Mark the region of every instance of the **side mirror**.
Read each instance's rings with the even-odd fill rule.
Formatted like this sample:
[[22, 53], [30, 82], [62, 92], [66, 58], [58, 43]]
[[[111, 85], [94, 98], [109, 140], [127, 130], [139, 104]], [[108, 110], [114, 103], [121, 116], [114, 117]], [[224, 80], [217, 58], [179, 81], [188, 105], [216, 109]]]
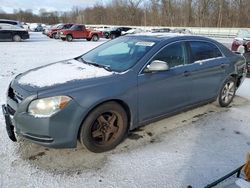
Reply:
[[169, 66], [167, 62], [158, 60], [155, 60], [150, 63], [152, 64], [147, 65], [147, 66], [144, 71], [144, 72], [148, 73], [149, 72], [156, 72], [165, 71], [169, 70]]
[[245, 47], [242, 45], [240, 45], [237, 50], [237, 54], [238, 53], [242, 55], [245, 53]]

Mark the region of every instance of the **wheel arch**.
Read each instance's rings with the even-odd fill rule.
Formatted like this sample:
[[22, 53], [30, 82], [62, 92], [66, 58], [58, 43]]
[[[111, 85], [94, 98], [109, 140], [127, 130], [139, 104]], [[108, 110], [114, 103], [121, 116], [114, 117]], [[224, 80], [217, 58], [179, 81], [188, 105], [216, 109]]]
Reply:
[[79, 139], [79, 136], [82, 125], [86, 119], [93, 110], [106, 103], [111, 102], [115, 102], [121, 106], [125, 111], [127, 115], [128, 121], [128, 128], [127, 133], [130, 129], [132, 120], [132, 114], [128, 104], [122, 100], [120, 99], [110, 99], [108, 100], [102, 101], [97, 104], [96, 104], [92, 107], [90, 109], [82, 120], [81, 123], [78, 128], [77, 135], [77, 139]]
[[72, 33], [68, 33], [67, 32], [66, 37], [69, 36], [71, 36], [73, 39], [73, 37]]
[[232, 77], [236, 80], [236, 86], [238, 89], [239, 85], [240, 87], [241, 81], [242, 76], [238, 76], [238, 75], [234, 73], [229, 76]]

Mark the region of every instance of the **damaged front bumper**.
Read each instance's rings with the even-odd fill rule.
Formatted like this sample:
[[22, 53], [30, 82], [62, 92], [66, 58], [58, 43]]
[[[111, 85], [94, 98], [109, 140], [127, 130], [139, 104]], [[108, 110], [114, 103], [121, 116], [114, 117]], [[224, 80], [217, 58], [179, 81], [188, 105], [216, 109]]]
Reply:
[[6, 105], [2, 105], [2, 109], [5, 120], [6, 125], [6, 129], [9, 137], [13, 142], [16, 142], [17, 141], [14, 131], [14, 125], [12, 123], [12, 118], [8, 110], [8, 107]]

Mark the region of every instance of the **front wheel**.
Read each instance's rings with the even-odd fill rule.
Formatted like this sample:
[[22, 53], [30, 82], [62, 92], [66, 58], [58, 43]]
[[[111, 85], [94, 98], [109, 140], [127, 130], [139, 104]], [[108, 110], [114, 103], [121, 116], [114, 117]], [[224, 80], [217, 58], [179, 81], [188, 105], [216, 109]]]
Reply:
[[113, 34], [111, 34], [110, 37], [111, 39], [115, 39], [117, 37]]
[[21, 37], [18, 35], [14, 35], [13, 37], [13, 41], [16, 42], [20, 42], [21, 41]]
[[218, 102], [221, 107], [227, 107], [232, 101], [235, 95], [236, 89], [236, 80], [232, 77], [231, 77], [227, 79], [224, 83], [221, 90], [220, 91], [219, 95], [217, 101], [218, 99]]
[[126, 134], [128, 126], [128, 120], [127, 115], [125, 111], [118, 103], [114, 102], [109, 102], [101, 105], [92, 111], [87, 117], [82, 126], [80, 130], [80, 140], [81, 144], [87, 147], [90, 151], [97, 153], [104, 152], [110, 150], [114, 148], [122, 141]]

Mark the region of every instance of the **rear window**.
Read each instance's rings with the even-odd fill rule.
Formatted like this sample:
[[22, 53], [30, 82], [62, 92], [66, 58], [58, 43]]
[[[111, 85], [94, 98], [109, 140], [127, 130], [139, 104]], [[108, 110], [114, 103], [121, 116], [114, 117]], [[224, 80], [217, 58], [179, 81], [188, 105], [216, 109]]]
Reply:
[[213, 44], [208, 42], [196, 41], [192, 41], [194, 42], [189, 42], [191, 50], [192, 58], [192, 63], [196, 61], [204, 60], [213, 58], [222, 57], [222, 54], [216, 45]]

